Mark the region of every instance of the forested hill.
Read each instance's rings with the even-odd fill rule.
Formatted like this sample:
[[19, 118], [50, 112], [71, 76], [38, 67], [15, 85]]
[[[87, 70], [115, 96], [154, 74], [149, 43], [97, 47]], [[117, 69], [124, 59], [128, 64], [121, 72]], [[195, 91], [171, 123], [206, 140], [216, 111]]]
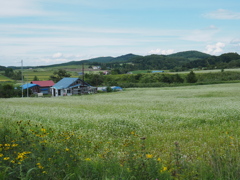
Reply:
[[210, 69], [215, 68], [235, 68], [240, 67], [240, 55], [236, 53], [226, 53], [219, 56], [210, 56], [210, 57], [199, 60], [192, 61], [185, 64], [182, 66], [188, 69], [197, 68], [206, 67]]
[[197, 51], [183, 51], [185, 52], [180, 52], [169, 55], [167, 56], [172, 57], [179, 57], [186, 58], [190, 60], [202, 59], [206, 58], [211, 57], [211, 55]]
[[134, 69], [139, 70], [149, 70], [160, 69], [164, 70], [168, 69], [172, 69], [176, 67], [182, 66], [182, 65], [187, 63], [191, 61], [186, 58], [178, 57], [171, 57], [164, 55], [150, 55], [148, 56], [140, 57], [136, 57], [132, 59], [131, 58], [131, 63], [134, 64]]

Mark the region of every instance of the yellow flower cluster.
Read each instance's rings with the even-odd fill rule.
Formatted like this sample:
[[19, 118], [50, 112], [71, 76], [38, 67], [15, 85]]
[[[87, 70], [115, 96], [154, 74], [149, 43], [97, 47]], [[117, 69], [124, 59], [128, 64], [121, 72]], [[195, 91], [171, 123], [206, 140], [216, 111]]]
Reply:
[[148, 159], [153, 158], [153, 155], [151, 154], [146, 154], [146, 158], [150, 158]]
[[28, 151], [25, 152], [19, 153], [18, 154], [18, 155], [16, 159], [19, 159], [17, 160], [22, 161], [26, 158], [28, 157], [25, 155], [32, 153]]
[[35, 165], [37, 165], [39, 169], [43, 169], [44, 167], [40, 164], [42, 163], [38, 163]]
[[160, 172], [164, 172], [167, 171], [167, 167], [162, 167], [164, 168], [160, 170]]

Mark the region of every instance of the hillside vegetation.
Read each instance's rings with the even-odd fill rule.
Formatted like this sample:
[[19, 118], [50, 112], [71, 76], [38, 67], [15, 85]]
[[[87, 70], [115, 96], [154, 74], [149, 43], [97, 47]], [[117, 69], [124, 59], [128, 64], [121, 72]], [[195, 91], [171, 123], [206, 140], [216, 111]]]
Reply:
[[240, 166], [239, 143], [240, 131], [239, 127], [240, 91], [240, 84], [235, 84], [182, 87], [129, 89], [123, 92], [92, 95], [52, 98], [23, 98], [1, 99], [0, 104], [0, 164], [0, 179], [7, 179], [90, 179], [182, 179], [186, 180], [199, 179], [203, 180], [212, 179], [239, 179]]

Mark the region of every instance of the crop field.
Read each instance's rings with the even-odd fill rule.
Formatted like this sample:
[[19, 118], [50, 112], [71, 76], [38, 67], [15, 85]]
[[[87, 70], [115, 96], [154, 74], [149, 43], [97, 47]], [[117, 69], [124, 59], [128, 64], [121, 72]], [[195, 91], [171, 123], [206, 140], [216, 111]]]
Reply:
[[225, 84], [183, 87], [127, 89], [121, 92], [95, 94], [91, 95], [47, 98], [22, 98], [0, 99], [0, 179], [85, 179], [154, 179], [240, 179], [240, 146], [239, 142], [240, 132], [239, 124], [240, 116], [240, 84], [234, 84]]
[[0, 76], [0, 82], [13, 81], [13, 80], [5, 76], [1, 75]]
[[24, 75], [24, 79], [27, 81], [32, 81], [34, 78], [34, 76], [37, 76], [39, 80], [43, 81], [45, 80], [49, 80], [49, 78], [52, 74], [53, 76], [53, 71], [51, 70], [36, 70], [38, 71], [34, 70], [36, 71], [32, 70], [24, 70], [23, 75]]

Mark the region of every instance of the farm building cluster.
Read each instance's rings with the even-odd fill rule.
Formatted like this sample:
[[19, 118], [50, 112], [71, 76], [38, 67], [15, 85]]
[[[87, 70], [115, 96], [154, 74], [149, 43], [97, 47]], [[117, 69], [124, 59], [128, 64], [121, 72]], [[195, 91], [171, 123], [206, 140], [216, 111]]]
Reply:
[[29, 83], [23, 85], [22, 87], [23, 89], [27, 89], [31, 91], [31, 93], [41, 95], [63, 96], [77, 95], [82, 94], [92, 94], [97, 92], [97, 87], [94, 87], [79, 78], [73, 78], [67, 77], [60, 80], [60, 81], [55, 84], [52, 80], [46, 81], [32, 81]]

